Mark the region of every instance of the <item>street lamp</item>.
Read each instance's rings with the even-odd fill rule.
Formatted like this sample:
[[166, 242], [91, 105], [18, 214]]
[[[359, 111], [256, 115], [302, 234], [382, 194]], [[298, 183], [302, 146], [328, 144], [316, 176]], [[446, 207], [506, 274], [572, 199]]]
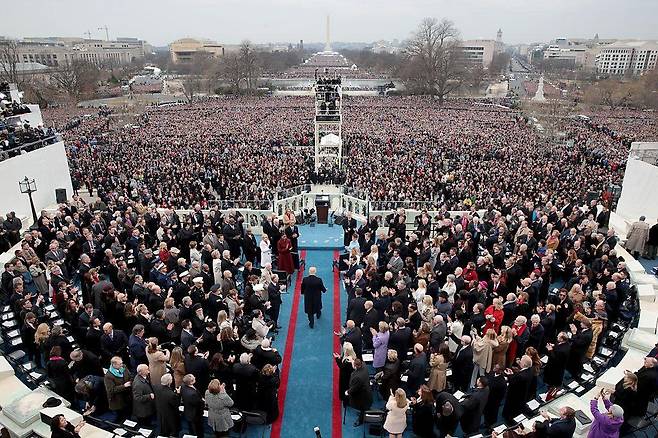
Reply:
[[37, 191], [36, 183], [34, 179], [30, 179], [26, 176], [23, 180], [19, 181], [19, 185], [21, 193], [28, 194], [30, 202], [33, 219], [33, 224], [37, 224], [37, 216], [34, 204], [33, 202], [32, 193]]

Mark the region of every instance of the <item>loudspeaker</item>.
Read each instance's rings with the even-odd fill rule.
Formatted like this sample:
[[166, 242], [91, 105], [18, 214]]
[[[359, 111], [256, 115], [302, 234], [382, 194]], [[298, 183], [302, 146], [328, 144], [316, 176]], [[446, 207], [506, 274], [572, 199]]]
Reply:
[[65, 188], [59, 188], [55, 189], [56, 202], [59, 204], [66, 203], [67, 201], [67, 192]]

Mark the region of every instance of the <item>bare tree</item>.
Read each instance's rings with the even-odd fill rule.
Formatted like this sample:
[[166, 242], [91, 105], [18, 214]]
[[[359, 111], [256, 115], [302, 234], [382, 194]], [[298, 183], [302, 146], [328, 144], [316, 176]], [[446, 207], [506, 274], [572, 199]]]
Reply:
[[16, 41], [10, 40], [0, 42], [0, 80], [11, 83], [15, 83], [20, 87], [23, 81], [23, 77], [19, 72], [18, 64], [20, 63], [18, 44]]
[[94, 64], [80, 60], [74, 60], [74, 61], [60, 65], [57, 71], [52, 73], [51, 78], [56, 86], [60, 88], [70, 96], [76, 98], [93, 93], [97, 87], [100, 74], [100, 70]]
[[244, 78], [242, 64], [240, 61], [240, 57], [235, 53], [229, 53], [223, 57], [218, 75], [226, 80], [237, 94], [240, 92], [242, 83]]
[[200, 75], [187, 75], [182, 81], [183, 94], [190, 105], [194, 99], [194, 95], [200, 92], [202, 88], [202, 79]]
[[606, 79], [590, 86], [585, 92], [585, 101], [590, 104], [603, 105], [607, 106], [613, 110], [619, 107], [627, 106], [632, 103], [633, 97], [633, 84], [625, 83], [615, 79]]
[[405, 50], [407, 64], [402, 73], [410, 89], [431, 94], [433, 96], [437, 96], [440, 105], [450, 93], [460, 87], [463, 77], [463, 66], [459, 38], [459, 32], [451, 21], [444, 19], [439, 22], [436, 18], [425, 18], [420, 24], [417, 30], [407, 44]]
[[239, 55], [239, 59], [246, 84], [246, 88], [249, 90], [255, 89], [259, 73], [258, 58], [257, 53], [249, 40], [243, 40], [240, 46]]

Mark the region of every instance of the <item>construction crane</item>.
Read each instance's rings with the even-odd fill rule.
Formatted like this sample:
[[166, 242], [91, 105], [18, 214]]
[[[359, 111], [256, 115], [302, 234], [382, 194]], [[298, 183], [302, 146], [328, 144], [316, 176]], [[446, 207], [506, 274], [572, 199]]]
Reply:
[[106, 24], [105, 26], [97, 28], [99, 29], [97, 30], [105, 30], [106, 36], [106, 41], [109, 41], [109, 30]]
[[87, 35], [87, 39], [91, 40], [92, 39], [91, 37], [91, 32], [89, 30], [85, 32], [82, 34]]

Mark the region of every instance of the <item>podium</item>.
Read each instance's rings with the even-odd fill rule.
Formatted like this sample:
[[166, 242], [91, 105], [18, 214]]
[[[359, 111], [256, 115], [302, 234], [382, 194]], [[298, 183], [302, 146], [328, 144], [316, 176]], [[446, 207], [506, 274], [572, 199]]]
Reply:
[[316, 195], [315, 201], [315, 205], [317, 214], [317, 222], [320, 224], [328, 224], [328, 216], [330, 203], [330, 199], [328, 195]]

